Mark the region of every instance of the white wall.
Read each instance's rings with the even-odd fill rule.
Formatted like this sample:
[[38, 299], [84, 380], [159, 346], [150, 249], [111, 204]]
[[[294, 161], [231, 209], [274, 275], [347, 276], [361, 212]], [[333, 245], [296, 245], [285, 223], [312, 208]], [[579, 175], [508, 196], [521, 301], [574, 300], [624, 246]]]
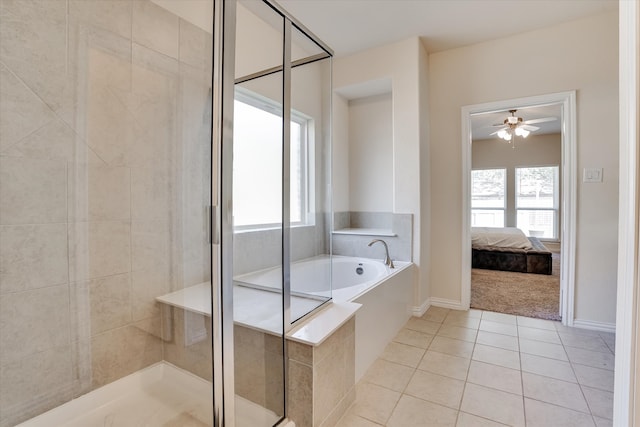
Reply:
[[[393, 213], [414, 213], [413, 236], [413, 262], [420, 266], [423, 262], [420, 242], [421, 222], [428, 214], [420, 215], [421, 199], [420, 187], [421, 183], [420, 159], [422, 146], [427, 144], [426, 135], [421, 132], [421, 90], [426, 90], [421, 84], [421, 73], [427, 70], [422, 65], [425, 60], [422, 46], [418, 38], [411, 38], [404, 41], [361, 52], [350, 56], [334, 59], [333, 88], [338, 94], [342, 88], [352, 87], [368, 82], [390, 80], [392, 88], [393, 146]], [[428, 298], [428, 276], [419, 271], [417, 277], [415, 306], [422, 305]], [[338, 126], [342, 136], [334, 131], [334, 143], [344, 136], [344, 127]], [[334, 188], [341, 185], [335, 178], [346, 174], [334, 170]], [[334, 123], [339, 123], [339, 119], [334, 114]]]
[[[575, 312], [576, 319], [607, 323], [615, 323], [616, 291], [618, 195], [618, 76], [617, 12], [613, 12], [501, 39], [457, 49], [432, 54], [429, 58], [430, 100], [431, 195], [432, 247], [436, 248], [431, 259], [432, 296], [454, 301], [460, 301], [462, 194], [462, 182], [460, 132], [462, 106], [577, 89], [577, 158], [579, 171], [586, 167], [604, 167], [604, 181], [598, 184], [584, 184], [579, 181], [577, 187], [577, 240]], [[505, 67], [505, 53], [510, 59]]]
[[[532, 134], [524, 140], [517, 137], [516, 148], [497, 137], [484, 140], [474, 140], [472, 144], [472, 169], [505, 168], [507, 173], [506, 180], [506, 192], [507, 196], [505, 226], [516, 227], [515, 184], [515, 168], [529, 166], [560, 166], [562, 158], [561, 134], [536, 135]], [[562, 177], [562, 170], [560, 169], [558, 177]]]
[[390, 93], [352, 100], [349, 104], [348, 154], [349, 164], [349, 211], [364, 212], [393, 212], [393, 154], [392, 119], [392, 98]]

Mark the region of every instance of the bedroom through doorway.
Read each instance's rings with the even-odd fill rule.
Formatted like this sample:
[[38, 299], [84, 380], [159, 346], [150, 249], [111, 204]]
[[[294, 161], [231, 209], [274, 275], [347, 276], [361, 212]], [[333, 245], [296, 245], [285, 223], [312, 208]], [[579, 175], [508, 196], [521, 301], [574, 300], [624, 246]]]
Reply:
[[571, 171], [563, 171], [563, 160], [567, 151], [565, 118], [563, 114], [567, 104], [560, 102], [518, 103], [515, 99], [511, 105], [506, 101], [494, 108], [468, 115], [469, 142], [467, 208], [468, 233], [466, 250], [470, 252], [469, 265], [468, 301], [470, 307], [489, 311], [557, 321], [561, 320], [567, 305], [563, 300], [563, 289], [569, 275], [564, 270], [563, 260], [572, 259], [562, 250], [573, 245], [563, 244], [563, 237], [567, 236], [569, 212], [563, 212], [563, 206], [571, 206], [563, 198], [568, 193], [562, 184], [570, 181]]

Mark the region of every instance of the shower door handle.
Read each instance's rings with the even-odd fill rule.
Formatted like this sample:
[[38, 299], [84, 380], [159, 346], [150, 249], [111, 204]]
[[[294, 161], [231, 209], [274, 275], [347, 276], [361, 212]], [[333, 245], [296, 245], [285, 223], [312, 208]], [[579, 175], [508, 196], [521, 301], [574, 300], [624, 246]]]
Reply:
[[208, 237], [208, 243], [217, 245], [220, 244], [220, 208], [217, 204], [213, 206], [208, 206], [207, 209], [206, 221], [207, 229], [206, 233]]

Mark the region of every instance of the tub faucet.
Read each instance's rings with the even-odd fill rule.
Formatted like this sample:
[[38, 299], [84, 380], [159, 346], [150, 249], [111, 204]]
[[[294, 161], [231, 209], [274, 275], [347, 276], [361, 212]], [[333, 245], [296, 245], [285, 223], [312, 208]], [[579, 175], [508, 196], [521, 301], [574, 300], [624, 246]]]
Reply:
[[383, 244], [385, 249], [385, 257], [384, 264], [389, 266], [391, 268], [395, 268], [395, 267], [392, 260], [389, 255], [388, 247], [385, 241], [380, 239], [374, 239], [367, 245], [370, 247], [377, 242], [379, 242]]

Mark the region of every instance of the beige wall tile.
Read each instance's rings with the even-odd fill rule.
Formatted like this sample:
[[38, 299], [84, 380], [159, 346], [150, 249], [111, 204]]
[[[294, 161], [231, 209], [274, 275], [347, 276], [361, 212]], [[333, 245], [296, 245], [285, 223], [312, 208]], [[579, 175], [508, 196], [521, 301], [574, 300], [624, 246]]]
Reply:
[[288, 396], [287, 394], [289, 412], [288, 417], [295, 422], [296, 426], [303, 427], [313, 427], [313, 393], [312, 389], [313, 381], [313, 370], [310, 366], [289, 360], [288, 365], [289, 369], [288, 388]]
[[159, 304], [154, 298], [164, 295], [170, 292], [171, 288], [171, 272], [168, 265], [164, 265], [149, 269], [133, 271], [132, 276], [132, 281], [131, 285], [132, 293], [132, 305], [133, 319], [138, 320], [146, 318], [159, 316]]
[[63, 346], [26, 356], [16, 361], [0, 366], [0, 405], [2, 416], [2, 425], [15, 425], [32, 417], [57, 406], [73, 398], [74, 380], [72, 366], [72, 356], [69, 346]]
[[177, 16], [158, 6], [148, 1], [138, 1], [133, 3], [133, 41], [147, 47], [174, 58], [178, 58], [179, 25]]
[[171, 255], [171, 237], [168, 221], [132, 221], [132, 268], [134, 271], [154, 268], [164, 265], [170, 265]]
[[180, 19], [179, 26], [179, 60], [184, 63], [188, 64], [197, 68], [202, 69], [206, 68], [206, 59], [209, 54], [213, 36], [200, 28], [184, 20]]
[[[43, 102], [10, 72], [4, 65], [0, 63], [0, 93], [2, 101], [0, 105], [0, 153], [3, 153], [12, 146], [53, 119], [53, 114]], [[8, 43], [2, 43], [3, 48]], [[3, 19], [3, 29], [5, 24]]]
[[68, 201], [69, 221], [94, 221], [129, 220], [131, 215], [130, 198], [130, 189], [131, 185], [130, 174], [130, 169], [125, 167], [77, 164], [68, 168]]
[[[64, 91], [66, 82], [66, 30], [66, 3], [58, 1], [38, 0], [33, 1], [9, 0], [0, 3], [0, 14], [2, 21], [0, 28], [0, 39], [2, 43], [0, 49], [0, 60], [10, 68], [41, 98], [50, 106], [54, 107]], [[3, 105], [5, 100], [3, 92]]]
[[66, 204], [66, 163], [59, 161], [40, 160], [0, 157], [0, 206], [0, 225], [14, 224], [66, 222], [67, 215]]
[[132, 219], [137, 220], [166, 220], [172, 212], [172, 182], [168, 172], [160, 171], [147, 167], [137, 167], [132, 169], [131, 184], [132, 208]]
[[126, 326], [94, 336], [91, 340], [93, 387], [98, 387], [116, 380], [159, 361], [162, 360], [162, 345], [159, 339], [134, 326]]
[[69, 228], [69, 261], [71, 281], [76, 282], [82, 280], [113, 275], [130, 271], [130, 226], [128, 222], [114, 221], [110, 222], [87, 222], [71, 224]]
[[[72, 292], [71, 303], [73, 309], [88, 309], [91, 335], [96, 335], [111, 329], [123, 326], [131, 322], [131, 291], [130, 274], [126, 273], [72, 284], [71, 288]], [[82, 307], [85, 303], [89, 307]]]
[[108, 30], [121, 36], [127, 38], [131, 39], [131, 11], [133, 2], [123, 1], [74, 0], [69, 0], [69, 15], [74, 18], [86, 24]]
[[346, 372], [345, 353], [346, 349], [343, 347], [339, 347], [334, 351], [314, 366], [313, 379], [313, 391], [314, 395], [313, 404], [313, 416], [314, 426], [318, 426], [329, 415], [345, 394]]
[[25, 290], [66, 283], [68, 279], [67, 252], [67, 224], [44, 224], [42, 225], [7, 226], [0, 226], [0, 294]]
[[10, 362], [15, 361], [37, 352], [41, 352], [56, 347], [60, 347], [68, 344], [70, 339], [69, 300], [69, 287], [67, 284], [22, 292], [13, 293], [0, 296], [0, 343], [0, 364], [4, 365]]
[[[171, 329], [171, 339], [163, 343], [164, 359], [171, 363], [184, 369], [209, 381], [212, 379], [211, 344], [211, 336], [210, 319], [193, 313], [185, 318], [185, 311], [174, 307], [170, 308], [164, 305], [163, 309], [168, 310], [172, 313], [173, 325], [168, 325]], [[203, 340], [195, 342], [188, 337], [190, 330], [194, 330], [196, 321], [201, 332], [203, 326], [205, 328], [207, 337]]]

